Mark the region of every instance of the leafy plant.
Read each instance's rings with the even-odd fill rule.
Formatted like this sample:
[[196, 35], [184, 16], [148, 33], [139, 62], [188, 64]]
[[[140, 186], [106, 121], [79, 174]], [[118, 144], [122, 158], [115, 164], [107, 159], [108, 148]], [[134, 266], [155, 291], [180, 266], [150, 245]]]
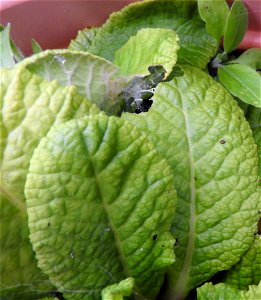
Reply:
[[233, 51], [244, 37], [247, 21], [247, 11], [242, 1], [236, 0], [230, 9], [224, 0], [204, 1], [149, 1], [132, 4], [113, 14], [102, 27], [82, 30], [67, 49], [43, 51], [37, 42], [32, 40], [33, 55], [25, 59], [10, 38], [10, 25], [1, 29], [1, 144], [1, 299], [101, 299], [106, 300], [141, 299], [226, 299], [257, 299], [261, 297], [260, 229], [258, 225], [261, 207], [260, 176], [261, 147], [260, 142], [260, 49], [250, 49], [235, 58]]

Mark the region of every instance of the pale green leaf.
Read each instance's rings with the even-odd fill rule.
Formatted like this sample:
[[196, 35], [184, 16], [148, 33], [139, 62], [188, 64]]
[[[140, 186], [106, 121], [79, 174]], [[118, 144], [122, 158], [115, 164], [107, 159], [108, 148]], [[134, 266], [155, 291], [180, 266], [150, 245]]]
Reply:
[[215, 285], [211, 283], [206, 283], [206, 284], [197, 289], [197, 299], [200, 300], [256, 300], [261, 299], [261, 282], [257, 285], [252, 285], [248, 287], [249, 289], [248, 291], [238, 290], [234, 288], [227, 284], [222, 283]]
[[254, 69], [255, 70], [260, 70], [261, 68], [261, 49], [259, 48], [251, 48], [253, 49], [249, 49], [244, 52], [238, 58], [228, 62], [229, 63], [233, 63], [246, 65]]
[[37, 266], [37, 262], [29, 239], [29, 230], [27, 222], [27, 215], [25, 205], [18, 202], [14, 199], [4, 196], [1, 191], [0, 198], [0, 254], [0, 276], [1, 280], [0, 285], [0, 298], [4, 300], [6, 299], [11, 300], [26, 300], [39, 298], [43, 297], [54, 290], [48, 279]]
[[257, 234], [255, 237], [253, 242], [247, 252], [241, 257], [240, 261], [229, 270], [226, 275], [224, 281], [226, 283], [233, 286], [238, 289], [247, 289], [249, 285], [258, 285], [261, 280], [261, 236]]
[[138, 31], [136, 35], [131, 37], [123, 47], [116, 51], [115, 56], [114, 63], [120, 67], [120, 74], [125, 75], [149, 75], [148, 67], [151, 66], [159, 65], [163, 66], [166, 72], [165, 76], [169, 75], [177, 61], [177, 52], [179, 48], [178, 43], [179, 39], [177, 35], [174, 31], [169, 29], [151, 28], [146, 28]]
[[63, 87], [54, 81], [50, 83], [17, 65], [15, 69], [2, 69], [0, 78], [1, 82], [1, 92], [0, 96], [1, 106], [0, 144], [1, 148], [1, 163], [0, 167], [1, 175], [1, 190], [5, 195], [1, 200], [1, 294], [8, 299], [31, 299], [46, 293], [50, 291], [51, 287], [47, 279], [36, 266], [36, 260], [29, 239], [29, 233], [27, 221], [27, 214], [24, 200], [24, 187], [31, 157], [41, 138], [48, 132], [52, 125], [70, 119], [84, 116], [90, 112], [94, 113], [98, 112], [98, 108], [90, 103], [84, 98], [78, 94], [75, 87]]
[[134, 279], [132, 278], [128, 278], [124, 280], [123, 280], [119, 283], [112, 285], [111, 285], [107, 287], [102, 290], [102, 299], [105, 300], [123, 300], [124, 298], [124, 296], [130, 296], [134, 287]]
[[33, 38], [31, 42], [32, 46], [32, 50], [34, 54], [35, 54], [39, 53], [43, 51], [40, 45], [39, 45]]
[[24, 68], [17, 65], [16, 69], [3, 69], [0, 76], [1, 86], [1, 92], [0, 97], [2, 121], [0, 126], [1, 134], [0, 140], [1, 158], [1, 163], [0, 167], [1, 175], [1, 188], [12, 198], [19, 202], [23, 203], [24, 195], [24, 186], [31, 158], [34, 150], [43, 136], [45, 136], [53, 124], [79, 117], [83, 117], [90, 112], [95, 113], [100, 110], [78, 94], [75, 87], [62, 87], [55, 81], [50, 83], [38, 76], [34, 75]]
[[10, 24], [8, 24], [0, 33], [0, 68], [7, 67], [12, 67], [15, 65], [15, 61], [13, 55], [10, 42]]
[[98, 28], [94, 27], [92, 28], [87, 28], [79, 31], [76, 38], [70, 42], [69, 49], [81, 51], [88, 51], [93, 39], [95, 36]]
[[178, 55], [178, 63], [183, 63], [197, 66], [200, 68], [204, 68], [216, 52], [218, 45], [217, 41], [206, 32], [204, 22], [199, 17], [196, 1], [188, 1], [173, 0], [169, 1], [145, 1], [129, 5], [122, 10], [111, 15], [107, 22], [100, 28], [98, 29], [96, 34], [88, 51], [92, 53], [103, 57], [114, 62], [115, 52], [125, 44], [131, 36], [135, 35], [137, 31], [143, 28], [163, 28], [175, 30], [180, 39], [180, 49]]
[[206, 29], [216, 40], [220, 41], [220, 40], [224, 33], [227, 20], [229, 13], [229, 8], [227, 2], [224, 0], [198, 0], [198, 5], [199, 13], [201, 17], [206, 23]]
[[220, 80], [227, 90], [233, 95], [239, 98], [243, 101], [247, 103], [257, 107], [261, 107], [261, 78], [259, 74], [251, 68], [245, 65], [237, 64], [231, 64], [229, 65], [223, 65], [218, 68], [218, 75]]
[[224, 36], [224, 49], [226, 53], [230, 53], [232, 51], [239, 45], [243, 38], [246, 32], [248, 23], [248, 12], [242, 0], [235, 0], [231, 8], [230, 13], [227, 20], [226, 25]]
[[166, 161], [161, 158], [154, 148], [140, 132], [128, 122], [116, 117], [108, 117], [104, 114], [90, 116], [79, 120], [73, 120], [53, 127], [41, 141], [31, 160], [30, 168], [25, 189], [29, 219], [30, 237], [40, 266], [58, 288], [65, 293], [65, 299], [100, 299], [101, 290], [108, 285], [116, 283], [128, 277], [135, 278], [136, 290], [149, 298], [155, 297], [162, 283], [166, 267], [174, 262], [173, 244], [174, 240], [169, 231], [174, 212], [176, 196], [172, 173]]
[[172, 168], [178, 194], [177, 209], [172, 226], [172, 233], [177, 240], [175, 248], [176, 262], [168, 271], [169, 293], [175, 295], [176, 299], [181, 299], [193, 288], [207, 280], [217, 272], [228, 269], [239, 260], [241, 255], [248, 249], [253, 239], [253, 235], [256, 231], [260, 196], [258, 188], [258, 163], [256, 147], [249, 126], [244, 117], [243, 112], [228, 92], [218, 83], [205, 73], [195, 68], [187, 66], [182, 66], [184, 73], [183, 77], [176, 77], [172, 81], [159, 84], [156, 90], [152, 106], [148, 112], [136, 115], [127, 113], [121, 115], [145, 133], [149, 140], [154, 143], [162, 156], [166, 158]]
[[10, 37], [10, 25], [8, 24], [5, 29], [1, 24], [0, 27], [0, 51], [1, 55], [0, 67], [5, 67], [3, 66], [11, 67], [17, 62], [23, 61], [24, 57], [22, 53], [18, 47], [15, 44]]
[[117, 114], [120, 109], [120, 104], [116, 101], [118, 93], [120, 93], [122, 85], [126, 82], [120, 78], [115, 79], [115, 75], [118, 70], [118, 67], [102, 58], [93, 55], [86, 52], [71, 50], [65, 49], [67, 50], [48, 50], [33, 56], [22, 62], [22, 65], [28, 69], [32, 73], [44, 78], [49, 81], [56, 80], [63, 86], [76, 86], [79, 93], [84, 96], [90, 101], [98, 105], [100, 109], [109, 114]]

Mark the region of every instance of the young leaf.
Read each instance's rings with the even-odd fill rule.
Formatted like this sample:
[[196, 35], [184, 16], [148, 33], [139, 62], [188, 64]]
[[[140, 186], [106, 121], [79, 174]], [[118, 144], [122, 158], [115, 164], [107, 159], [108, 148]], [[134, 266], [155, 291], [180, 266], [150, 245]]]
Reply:
[[166, 0], [160, 1], [145, 1], [129, 5], [122, 10], [111, 15], [107, 22], [100, 28], [98, 29], [96, 34], [88, 51], [92, 53], [103, 57], [114, 62], [115, 52], [125, 44], [131, 36], [135, 35], [137, 31], [143, 28], [162, 28], [175, 30], [180, 39], [180, 48], [178, 58], [178, 63], [194, 65], [200, 68], [204, 68], [216, 52], [218, 46], [218, 42], [206, 32], [204, 22], [199, 17], [196, 1]]
[[12, 67], [16, 64], [15, 63], [11, 47], [10, 42], [10, 24], [8, 24], [0, 33], [0, 54], [1, 52], [0, 59], [0, 68], [8, 67]]
[[226, 283], [233, 286], [238, 289], [247, 289], [249, 285], [258, 285], [261, 280], [261, 235], [257, 234], [253, 242], [247, 252], [241, 257], [240, 261], [229, 270], [226, 275], [224, 281]]
[[[8, 24], [6, 28], [8, 28], [5, 33], [2, 34], [2, 33], [5, 29], [1, 24], [0, 27], [0, 42], [1, 46], [0, 50], [1, 56], [1, 68], [3, 65], [2, 66], [2, 61], [3, 59], [3, 64], [8, 63], [10, 59], [11, 61], [11, 67], [13, 64], [14, 63], [22, 61], [24, 58], [23, 54], [22, 53], [19, 48], [16, 47], [16, 46], [10, 37], [10, 24]], [[7, 58], [7, 54], [8, 56], [10, 58]], [[8, 41], [9, 38], [9, 43]], [[11, 58], [10, 56], [11, 54]]]
[[239, 260], [240, 256], [249, 248], [256, 230], [260, 193], [258, 189], [258, 167], [256, 147], [249, 126], [236, 102], [224, 88], [205, 73], [195, 68], [187, 66], [182, 66], [184, 73], [183, 77], [175, 77], [172, 81], [158, 85], [152, 106], [148, 112], [139, 114], [124, 113], [122, 117], [128, 120], [145, 133], [149, 140], [154, 143], [162, 156], [166, 158], [172, 168], [178, 195], [177, 209], [172, 226], [172, 232], [177, 241], [174, 249], [176, 256], [176, 262], [169, 270], [168, 275], [169, 289], [173, 299], [181, 299], [193, 288], [207, 280], [217, 272], [223, 270], [228, 269]]
[[98, 28], [94, 27], [92, 28], [87, 28], [79, 31], [76, 38], [73, 41], [72, 39], [68, 48], [72, 50], [84, 51], [88, 51], [89, 48], [96, 34]]
[[219, 42], [225, 31], [225, 28], [227, 20], [229, 13], [229, 8], [227, 2], [224, 0], [198, 0], [198, 7], [200, 16], [206, 23], [206, 28], [207, 32], [213, 36]]
[[156, 28], [146, 28], [138, 31], [136, 35], [131, 37], [123, 47], [116, 51], [115, 56], [114, 63], [120, 67], [120, 74], [125, 75], [149, 75], [148, 68], [149, 66], [162, 65], [166, 71], [165, 76], [169, 75], [177, 60], [177, 52], [179, 48], [178, 43], [179, 39], [177, 35], [173, 30]]
[[224, 49], [226, 53], [230, 53], [233, 50], [239, 45], [243, 38], [246, 32], [248, 23], [248, 12], [242, 0], [235, 0], [231, 8], [230, 13], [227, 20], [224, 36]]
[[32, 40], [31, 44], [32, 42], [32, 49], [34, 54], [35, 54], [39, 53], [43, 51], [40, 45], [33, 39]]
[[107, 117], [104, 113], [64, 123], [51, 129], [46, 137], [42, 139], [31, 160], [25, 191], [29, 218], [30, 237], [40, 266], [58, 288], [65, 293], [65, 299], [86, 299], [100, 299], [101, 290], [108, 285], [118, 282], [129, 276], [135, 278], [136, 290], [150, 299], [155, 297], [162, 283], [166, 267], [175, 262], [173, 249], [174, 239], [169, 231], [174, 212], [176, 197], [172, 173], [166, 161], [162, 159], [154, 148], [140, 132], [128, 122], [116, 117]]
[[205, 284], [199, 288], [197, 288], [197, 299], [200, 300], [219, 299], [223, 299], [230, 300], [228, 299], [247, 300], [256, 300], [261, 298], [261, 284], [260, 282], [258, 286], [253, 285], [249, 286], [249, 290], [248, 291], [240, 290], [234, 288], [227, 284], [222, 283], [215, 285], [211, 283], [207, 283]]
[[134, 279], [132, 278], [128, 278], [124, 280], [117, 284], [111, 285], [107, 287], [102, 290], [102, 300], [123, 300], [124, 298], [124, 296], [130, 296], [134, 287]]
[[117, 114], [121, 107], [121, 104], [116, 101], [118, 93], [120, 93], [122, 85], [125, 85], [125, 81], [120, 78], [116, 79], [114, 77], [119, 68], [113, 64], [101, 58], [85, 52], [70, 50], [47, 50], [31, 57], [30, 57], [21, 64], [31, 72], [49, 81], [56, 80], [63, 86], [76, 86], [79, 93], [85, 97], [90, 101], [98, 105], [100, 109], [109, 114]]
[[229, 63], [233, 63], [246, 65], [254, 69], [255, 70], [260, 70], [261, 68], [261, 49], [259, 48], [253, 48], [247, 50], [236, 59], [233, 60], [228, 62]]
[[257, 107], [261, 107], [261, 78], [259, 74], [251, 68], [245, 65], [235, 64], [231, 64], [229, 65], [223, 65], [218, 68], [218, 75], [220, 80], [227, 90], [233, 95], [239, 98], [243, 101], [247, 103]]
[[0, 275], [1, 279], [0, 288], [0, 298], [3, 299], [14, 300], [18, 299], [25, 300], [40, 298], [54, 290], [46, 275], [37, 267], [37, 263], [29, 238], [29, 230], [27, 220], [27, 214], [25, 204], [4, 195], [1, 190], [0, 199], [0, 253]]

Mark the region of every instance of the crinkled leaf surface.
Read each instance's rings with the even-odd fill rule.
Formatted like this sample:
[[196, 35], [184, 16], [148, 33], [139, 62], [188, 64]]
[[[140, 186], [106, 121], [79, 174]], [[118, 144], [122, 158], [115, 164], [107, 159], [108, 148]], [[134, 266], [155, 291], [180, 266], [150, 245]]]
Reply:
[[253, 242], [248, 250], [241, 258], [239, 262], [228, 271], [225, 277], [225, 283], [232, 285], [238, 289], [247, 289], [249, 285], [258, 285], [261, 280], [261, 236], [257, 234], [255, 237]]
[[98, 105], [101, 109], [109, 114], [116, 114], [117, 112], [118, 103], [113, 102], [120, 90], [121, 84], [125, 83], [120, 80], [114, 80], [114, 76], [118, 70], [118, 67], [102, 58], [90, 54], [85, 52], [71, 50], [65, 49], [67, 50], [49, 50], [42, 52], [27, 59], [23, 64], [31, 72], [49, 81], [56, 80], [63, 86], [76, 86], [80, 94], [84, 96], [90, 101]]
[[0, 78], [1, 82], [1, 113], [2, 121], [0, 126], [1, 132], [0, 146], [1, 152], [1, 189], [12, 198], [19, 202], [24, 200], [24, 186], [30, 160], [34, 150], [42, 137], [46, 135], [49, 130], [54, 124], [74, 118], [82, 117], [90, 113], [97, 113], [99, 109], [77, 93], [76, 87], [62, 87], [55, 81], [49, 82], [31, 73], [22, 66], [17, 66], [17, 68], [8, 70], [1, 70], [1, 74]]
[[232, 6], [227, 20], [226, 25], [224, 36], [224, 50], [228, 53], [229, 53], [233, 50], [239, 45], [243, 38], [246, 32], [248, 23], [248, 12], [242, 0], [235, 0]]
[[173, 1], [146, 1], [129, 5], [119, 12], [113, 13], [108, 20], [97, 32], [88, 51], [92, 53], [103, 57], [111, 61], [114, 61], [115, 52], [125, 44], [131, 36], [135, 35], [140, 28], [168, 28], [176, 31], [180, 39], [180, 48], [178, 58], [178, 63], [185, 63], [197, 66], [203, 69], [214, 55], [218, 46], [217, 41], [206, 32], [204, 22], [199, 18], [196, 1]]
[[1, 280], [0, 287], [0, 297], [2, 300], [31, 299], [41, 298], [49, 292], [54, 289], [47, 278], [37, 266], [37, 263], [29, 239], [29, 229], [27, 223], [27, 215], [25, 205], [17, 202], [13, 199], [11, 200], [2, 194], [0, 194], [0, 254], [0, 276]]
[[128, 278], [124, 280], [117, 284], [111, 285], [107, 287], [102, 290], [102, 299], [105, 300], [123, 300], [124, 298], [124, 296], [130, 296], [134, 287], [134, 279], [132, 278]]
[[236, 59], [228, 62], [230, 63], [234, 63], [246, 65], [254, 69], [255, 70], [260, 70], [261, 68], [261, 49], [259, 48], [253, 48], [247, 50]]
[[136, 35], [131, 37], [123, 47], [116, 51], [115, 56], [114, 63], [120, 67], [120, 73], [124, 75], [148, 75], [148, 66], [158, 65], [162, 65], [166, 71], [166, 76], [169, 75], [177, 61], [177, 52], [179, 48], [178, 43], [179, 39], [177, 35], [173, 30], [157, 28], [146, 28], [138, 31]]
[[99, 111], [97, 107], [78, 94], [75, 87], [62, 87], [56, 82], [49, 82], [33, 74], [18, 65], [15, 69], [10, 69], [1, 70], [1, 96], [1, 123], [0, 127], [1, 133], [0, 145], [1, 153], [1, 190], [5, 195], [1, 202], [1, 280], [3, 293], [11, 300], [12, 286], [16, 287], [15, 291], [19, 292], [19, 298], [39, 295], [42, 284], [41, 278], [46, 279], [36, 267], [36, 262], [28, 236], [29, 232], [27, 222], [27, 215], [24, 200], [24, 187], [31, 157], [41, 138], [46, 135], [52, 125], [70, 119], [84, 116], [90, 112], [95, 113]]
[[258, 179], [257, 153], [250, 128], [236, 102], [226, 90], [209, 76], [196, 68], [183, 66], [184, 76], [175, 78], [170, 82], [159, 84], [154, 97], [154, 103], [148, 112], [137, 115], [124, 113], [123, 116], [144, 132], [151, 141], [155, 144], [157, 149], [167, 160], [172, 168], [178, 195], [177, 209], [172, 226], [172, 233], [177, 240], [175, 248], [176, 262], [169, 270], [169, 279], [172, 297], [180, 299], [192, 288], [209, 278], [219, 270], [228, 269], [239, 260], [241, 255], [247, 250], [251, 243], [256, 229], [256, 224], [258, 217], [258, 206], [260, 195], [257, 191]]
[[260, 74], [247, 65], [237, 64], [232, 64], [228, 65], [223, 65], [218, 68], [218, 74], [219, 78], [222, 83], [230, 93], [239, 98], [243, 101], [247, 103], [257, 107], [261, 107], [261, 79]]
[[201, 17], [206, 23], [206, 30], [214, 37], [219, 41], [220, 41], [220, 39], [223, 35], [225, 31], [226, 24], [229, 13], [229, 8], [227, 2], [224, 0], [198, 0], [198, 3], [199, 13]]
[[36, 149], [32, 159], [25, 189], [29, 218], [30, 237], [40, 266], [58, 288], [65, 293], [66, 299], [100, 299], [101, 290], [108, 285], [119, 282], [127, 277], [135, 278], [136, 292], [146, 295], [149, 299], [154, 297], [162, 284], [165, 268], [174, 262], [173, 244], [174, 240], [169, 230], [173, 215], [176, 197], [172, 173], [166, 161], [162, 159], [141, 133], [127, 121], [114, 117], [106, 117], [103, 113], [78, 120], [73, 120], [52, 128]]
[[94, 27], [92, 28], [87, 28], [79, 31], [76, 38], [70, 42], [69, 49], [81, 51], [87, 51], [91, 44], [93, 39], [95, 36], [98, 28]]
[[207, 283], [201, 287], [197, 289], [197, 299], [200, 300], [224, 300], [236, 300], [234, 299], [241, 300], [257, 300], [261, 298], [261, 283], [257, 286], [254, 285], [250, 286], [248, 291], [238, 290], [234, 288], [227, 284], [221, 283], [216, 285], [212, 285], [212, 283]]
[[261, 178], [261, 108], [257, 108], [249, 105], [245, 116], [249, 123], [253, 133], [253, 137], [257, 145], [259, 162], [259, 175]]

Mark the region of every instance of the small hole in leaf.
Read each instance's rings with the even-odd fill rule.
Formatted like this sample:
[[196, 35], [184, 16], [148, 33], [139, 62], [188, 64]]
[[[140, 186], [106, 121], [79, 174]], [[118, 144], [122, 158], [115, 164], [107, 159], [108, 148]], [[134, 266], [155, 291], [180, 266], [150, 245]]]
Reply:
[[226, 142], [223, 138], [221, 141], [220, 139], [220, 144], [225, 144]]
[[162, 245], [162, 247], [165, 247], [165, 245]]
[[198, 178], [194, 177], [194, 180], [197, 181], [197, 179]]
[[50, 227], [51, 223], [49, 221], [47, 225], [49, 226], [47, 227]]
[[179, 244], [178, 239], [176, 239], [174, 246], [178, 246]]
[[157, 234], [153, 235], [152, 239], [155, 241], [157, 239], [157, 235], [155, 235]]

